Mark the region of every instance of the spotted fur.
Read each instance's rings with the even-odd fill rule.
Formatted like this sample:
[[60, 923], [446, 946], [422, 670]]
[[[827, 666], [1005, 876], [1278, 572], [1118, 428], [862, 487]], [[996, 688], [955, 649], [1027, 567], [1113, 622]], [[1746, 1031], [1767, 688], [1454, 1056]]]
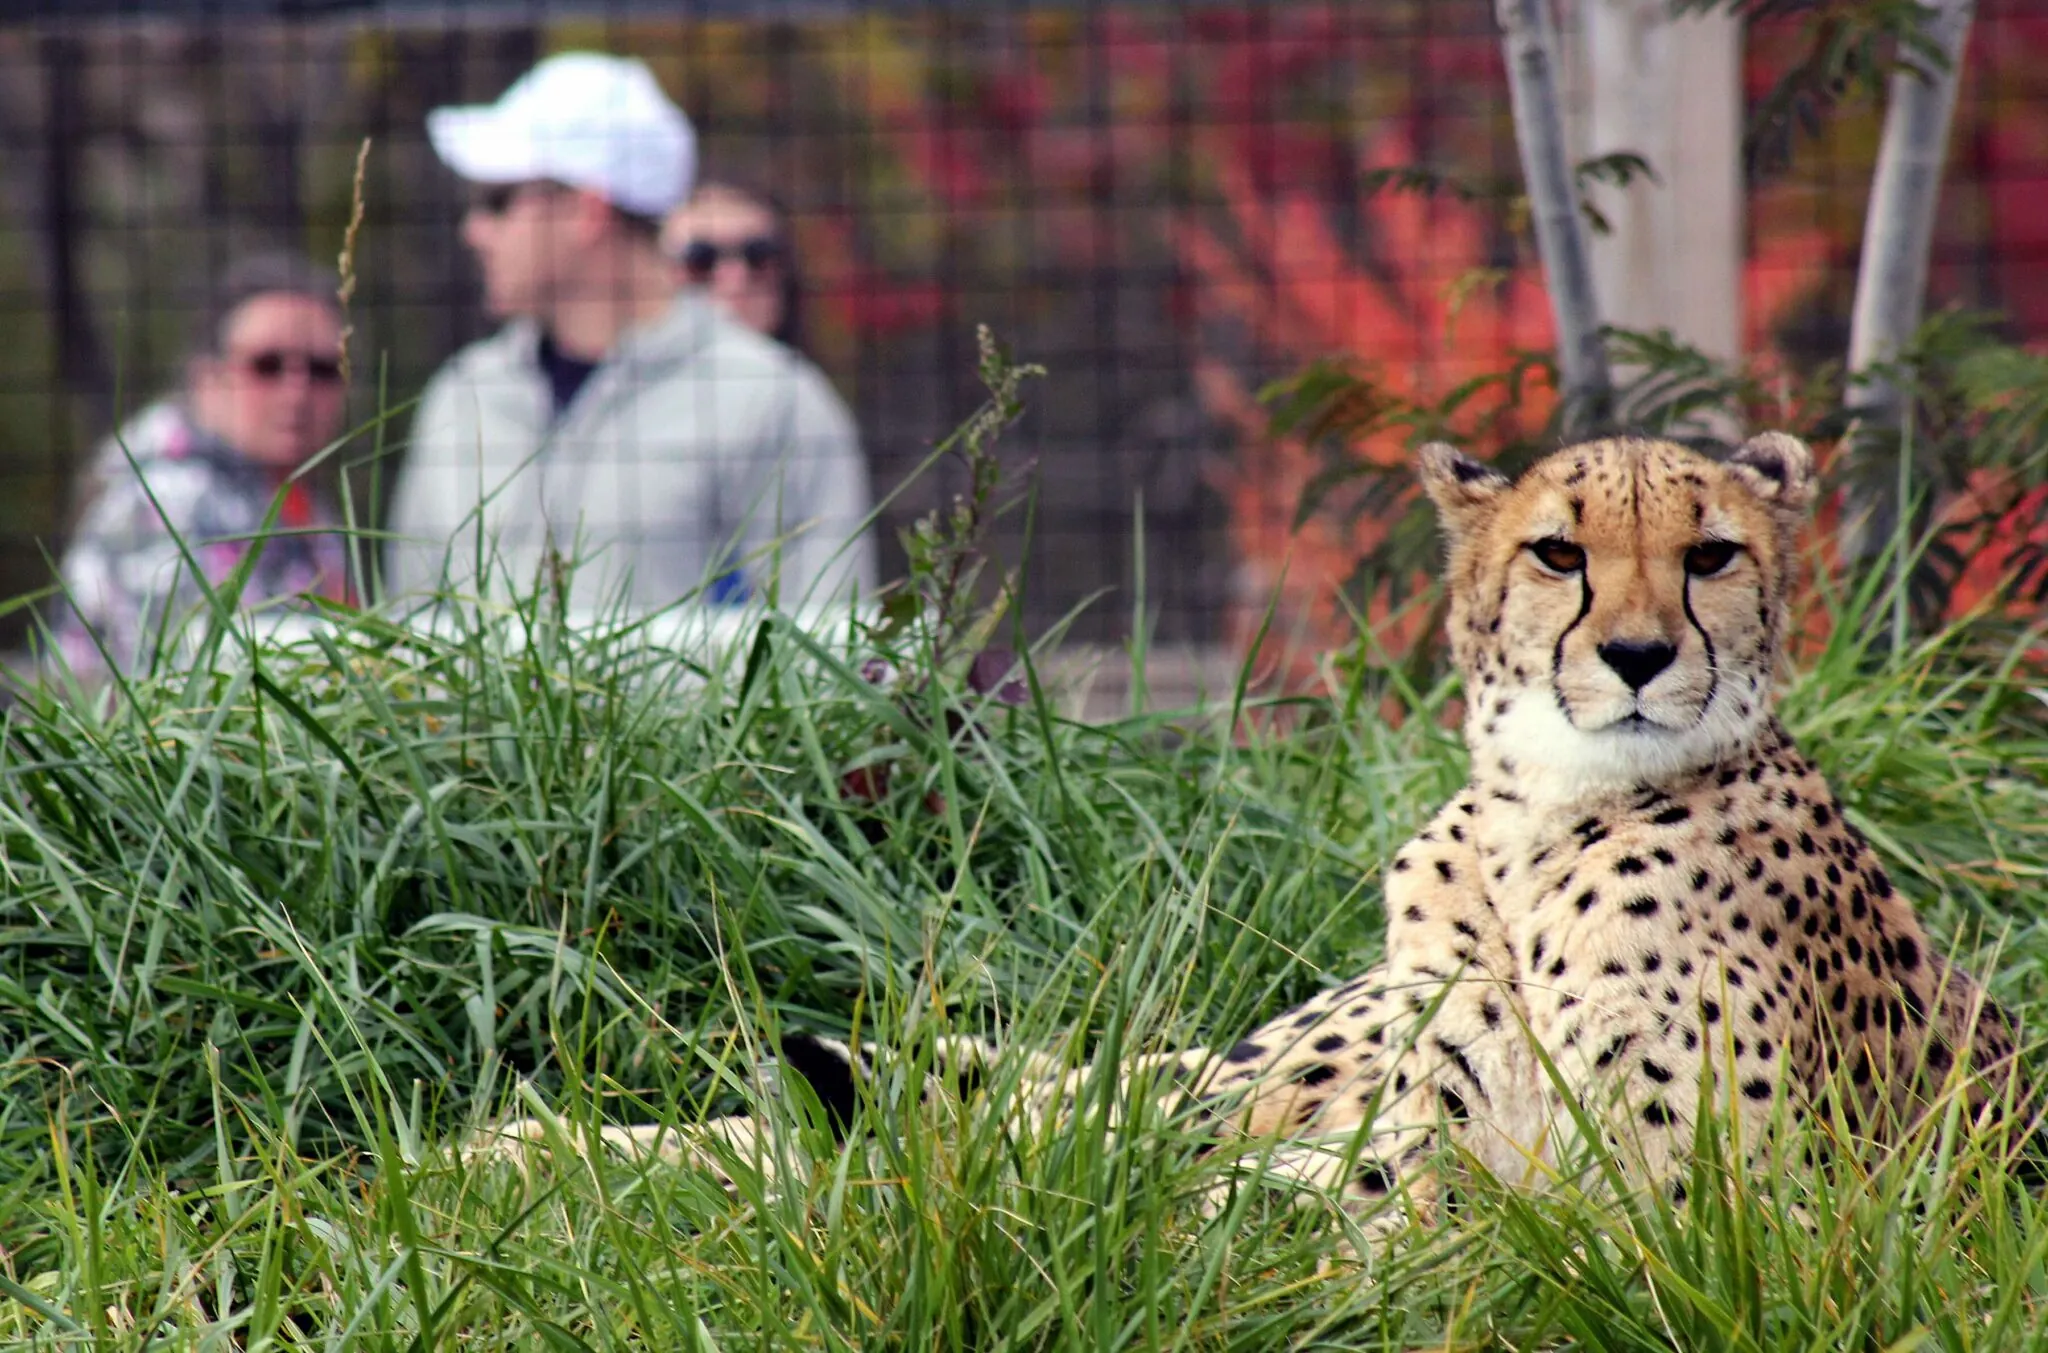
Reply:
[[[1665, 442], [1619, 439], [1566, 448], [1512, 482], [1441, 444], [1423, 448], [1419, 472], [1449, 537], [1450, 646], [1466, 687], [1470, 781], [1388, 865], [1386, 962], [1225, 1047], [1149, 1059], [1173, 1073], [1169, 1098], [1206, 1101], [1231, 1135], [1281, 1169], [1366, 1201], [1401, 1186], [1427, 1210], [1441, 1188], [1427, 1167], [1444, 1132], [1506, 1179], [1534, 1178], [1559, 1161], [1578, 1128], [1565, 1096], [1592, 1113], [1610, 1145], [1649, 1180], [1670, 1180], [1682, 1163], [1705, 1095], [1728, 1107], [1752, 1141], [1782, 1098], [1800, 1110], [1836, 1075], [1853, 1109], [1913, 1112], [1956, 1077], [1979, 1113], [2016, 1102], [2013, 1026], [1968, 976], [1941, 957], [1819, 771], [1802, 756], [1772, 712], [1800, 525], [1815, 493], [1812, 457], [1795, 438], [1765, 433], [1720, 463]], [[748, 1120], [719, 1120], [708, 1131], [732, 1143], [756, 1140]], [[1033, 1111], [1062, 1101], [1062, 1082], [1047, 1066]], [[956, 1042], [945, 1058], [955, 1068], [977, 1064], [987, 1049]]]

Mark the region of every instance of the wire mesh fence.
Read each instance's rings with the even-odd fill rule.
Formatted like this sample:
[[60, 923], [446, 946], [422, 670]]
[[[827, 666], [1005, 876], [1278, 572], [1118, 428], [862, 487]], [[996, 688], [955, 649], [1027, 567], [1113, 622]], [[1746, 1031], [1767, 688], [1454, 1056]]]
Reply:
[[[339, 256], [358, 195], [350, 416], [391, 415], [345, 454], [353, 497], [373, 513], [407, 456], [408, 403], [449, 355], [494, 327], [462, 229], [466, 189], [427, 145], [429, 109], [493, 99], [546, 53], [588, 48], [640, 56], [696, 125], [703, 176], [740, 185], [778, 210], [802, 318], [797, 341], [849, 405], [882, 510], [880, 576], [902, 569], [896, 529], [960, 487], [949, 467], [897, 486], [975, 401], [974, 326], [985, 322], [1021, 356], [1048, 367], [1012, 452], [1035, 465], [1033, 509], [1008, 517], [1001, 546], [1014, 554], [1029, 523], [1026, 622], [1038, 628], [1091, 599], [1073, 633], [1107, 641], [1129, 630], [1137, 583], [1159, 638], [1198, 644], [1241, 642], [1282, 574], [1328, 588], [1344, 581], [1362, 552], [1355, 527], [1294, 521], [1301, 492], [1318, 468], [1308, 447], [1270, 434], [1258, 394], [1266, 380], [1331, 356], [1371, 365], [1396, 388], [1438, 393], [1548, 341], [1550, 321], [1524, 220], [1492, 7], [1481, 0], [1249, 0], [1218, 4], [711, 4], [408, 4], [63, 1], [0, 10], [0, 323], [0, 595], [44, 587], [78, 517], [93, 448], [120, 419], [184, 380], [195, 296], [240, 254], [279, 243], [325, 261]], [[1952, 144], [1931, 300], [2000, 308], [2020, 336], [2048, 337], [2048, 18], [2023, 0], [1981, 3]], [[1804, 364], [1840, 357], [1879, 114], [1835, 108], [1783, 156], [1752, 163], [1745, 191], [1744, 343]], [[1798, 14], [1751, 28], [1745, 44], [1745, 94], [1754, 104], [1798, 49]], [[1460, 191], [1408, 192], [1379, 171], [1421, 165]], [[19, 643], [27, 613], [14, 613], [0, 641]]]

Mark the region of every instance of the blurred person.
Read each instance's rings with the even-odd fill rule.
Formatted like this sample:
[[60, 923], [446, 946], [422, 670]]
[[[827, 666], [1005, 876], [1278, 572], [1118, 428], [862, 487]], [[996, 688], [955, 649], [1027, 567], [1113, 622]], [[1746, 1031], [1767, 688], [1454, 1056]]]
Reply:
[[687, 202], [670, 213], [662, 228], [662, 245], [689, 285], [700, 287], [735, 320], [799, 352], [805, 351], [801, 326], [802, 280], [794, 255], [787, 212], [767, 193], [724, 180], [701, 181]]
[[633, 612], [663, 607], [695, 589], [710, 603], [735, 602], [770, 590], [785, 607], [874, 589], [874, 544], [861, 525], [870, 508], [867, 472], [850, 414], [815, 365], [731, 319], [697, 289], [684, 287], [660, 246], [661, 220], [688, 195], [695, 159], [695, 131], [638, 60], [573, 52], [541, 62], [492, 104], [434, 109], [428, 136], [441, 161], [472, 187], [461, 231], [481, 270], [488, 311], [503, 327], [452, 357], [425, 389], [391, 511], [390, 587], [402, 596], [471, 583], [479, 550], [506, 587], [527, 588], [555, 554], [585, 557], [570, 583], [570, 607], [589, 613], [620, 595]]
[[336, 275], [292, 253], [258, 253], [229, 265], [200, 314], [179, 391], [144, 408], [98, 449], [84, 477], [81, 512], [58, 569], [67, 599], [55, 609], [51, 628], [57, 656], [88, 683], [137, 664], [204, 596], [178, 541], [183, 540], [209, 586], [218, 586], [243, 563], [276, 503], [277, 516], [238, 601], [242, 606], [308, 595], [348, 601], [347, 550], [331, 501], [298, 470], [341, 435], [346, 409], [341, 359], [344, 323]]

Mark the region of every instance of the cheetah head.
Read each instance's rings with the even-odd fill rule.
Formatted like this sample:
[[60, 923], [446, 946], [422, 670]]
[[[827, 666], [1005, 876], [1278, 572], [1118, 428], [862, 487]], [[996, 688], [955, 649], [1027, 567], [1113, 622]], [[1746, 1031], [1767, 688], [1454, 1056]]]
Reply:
[[1710, 763], [1751, 739], [1768, 719], [1795, 560], [1796, 534], [1816, 491], [1813, 458], [1804, 443], [1783, 433], [1757, 435], [1723, 463], [1661, 440], [1613, 439], [1565, 448], [1511, 480], [1439, 442], [1421, 449], [1419, 477], [1438, 509], [1449, 543], [1449, 637], [1468, 692], [1467, 738], [1475, 759], [1564, 798], [1658, 780]]

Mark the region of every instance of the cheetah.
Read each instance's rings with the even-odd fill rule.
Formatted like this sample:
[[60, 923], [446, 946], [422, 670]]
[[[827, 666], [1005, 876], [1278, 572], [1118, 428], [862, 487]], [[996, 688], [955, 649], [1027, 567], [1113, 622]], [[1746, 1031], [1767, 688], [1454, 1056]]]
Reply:
[[[1833, 1083], [1869, 1122], [1925, 1107], [1955, 1078], [1982, 1114], [2017, 1105], [2015, 1027], [1970, 977], [1940, 956], [1818, 770], [1801, 755], [1772, 709], [1802, 524], [1817, 491], [1812, 454], [1794, 436], [1764, 432], [1719, 461], [1669, 442], [1621, 437], [1567, 447], [1511, 479], [1439, 442], [1418, 452], [1419, 477], [1446, 534], [1449, 648], [1463, 682], [1469, 782], [1388, 865], [1385, 962], [1223, 1048], [1151, 1057], [1175, 1101], [1204, 1104], [1264, 1167], [1329, 1190], [1365, 1214], [1397, 1189], [1427, 1218], [1443, 1196], [1432, 1165], [1444, 1135], [1503, 1180], [1535, 1181], [1559, 1165], [1587, 1121], [1642, 1181], [1677, 1187], [1703, 1103], [1724, 1106], [1743, 1142], [1756, 1142], [1780, 1098], [1808, 1107]], [[862, 1058], [840, 1045], [800, 1039], [783, 1045], [824, 1099], [848, 1098]], [[759, 1145], [754, 1119], [716, 1119], [704, 1130], [734, 1147]], [[1045, 1081], [1032, 1104], [1060, 1103], [1062, 1079], [1044, 1056]], [[610, 1128], [606, 1137], [631, 1149], [657, 1145], [643, 1129]], [[516, 1145], [543, 1136], [531, 1119], [497, 1139]], [[946, 1056], [972, 1062], [988, 1050], [956, 1043]]]

